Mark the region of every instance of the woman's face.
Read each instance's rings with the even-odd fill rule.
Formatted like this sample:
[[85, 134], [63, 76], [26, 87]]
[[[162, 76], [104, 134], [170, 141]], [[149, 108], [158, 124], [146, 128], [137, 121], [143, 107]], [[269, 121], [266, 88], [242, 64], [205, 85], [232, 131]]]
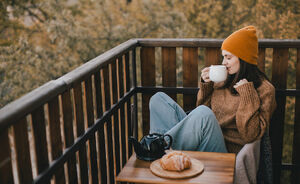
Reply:
[[240, 68], [240, 62], [238, 57], [225, 50], [222, 50], [222, 54], [223, 58], [222, 64], [226, 66], [227, 69], [229, 74], [234, 74], [238, 72]]

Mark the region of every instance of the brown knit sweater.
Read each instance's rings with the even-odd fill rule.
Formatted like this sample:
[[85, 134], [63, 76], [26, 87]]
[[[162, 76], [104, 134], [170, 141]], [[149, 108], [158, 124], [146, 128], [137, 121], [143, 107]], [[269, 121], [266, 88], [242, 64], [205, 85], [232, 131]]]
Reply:
[[264, 80], [259, 88], [255, 89], [253, 83], [249, 82], [236, 88], [238, 95], [234, 95], [230, 93], [229, 89], [223, 89], [213, 84], [213, 82], [205, 83], [200, 82], [200, 88], [197, 97], [197, 105], [205, 105], [211, 108], [220, 124], [228, 151], [232, 153], [238, 153], [244, 144], [260, 139], [269, 125], [271, 116], [276, 107], [275, 94], [275, 89], [271, 83], [266, 80]]

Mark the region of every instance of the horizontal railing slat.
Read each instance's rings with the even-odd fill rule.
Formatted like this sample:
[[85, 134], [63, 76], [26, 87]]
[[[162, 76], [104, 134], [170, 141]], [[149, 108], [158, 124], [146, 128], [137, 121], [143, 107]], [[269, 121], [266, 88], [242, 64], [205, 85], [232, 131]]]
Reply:
[[[147, 47], [220, 47], [224, 39], [214, 39], [198, 38], [178, 39], [177, 38], [171, 39], [162, 39], [158, 38], [150, 39], [145, 39], [139, 38], [138, 41], [138, 46]], [[290, 39], [259, 39], [259, 47], [270, 48], [299, 48], [300, 46], [300, 40]]]
[[300, 170], [300, 165], [293, 164], [287, 163], [282, 163], [281, 166], [277, 166], [280, 167], [282, 168], [280, 169], [287, 170], [294, 170], [299, 172]]
[[[154, 86], [156, 87], [150, 86], [137, 86], [136, 89], [138, 93], [153, 93], [161, 91], [164, 92], [174, 94], [179, 94], [177, 93], [184, 94], [197, 94], [197, 93], [199, 89], [198, 87], [170, 87]], [[276, 89], [276, 94], [280, 96], [291, 96], [300, 97], [300, 90], [298, 89], [287, 89], [285, 90], [281, 89]]]

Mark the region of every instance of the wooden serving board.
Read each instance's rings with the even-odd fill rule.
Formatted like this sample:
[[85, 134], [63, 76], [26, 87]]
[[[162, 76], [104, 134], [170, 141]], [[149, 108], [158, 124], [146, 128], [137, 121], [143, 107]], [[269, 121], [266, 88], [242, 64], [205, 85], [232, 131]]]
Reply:
[[191, 159], [192, 164], [191, 167], [188, 169], [186, 169], [182, 171], [171, 171], [165, 170], [161, 167], [160, 163], [160, 159], [153, 161], [150, 166], [150, 169], [152, 173], [160, 177], [172, 179], [180, 179], [192, 177], [197, 175], [201, 173], [204, 169], [204, 164], [199, 160], [192, 158]]

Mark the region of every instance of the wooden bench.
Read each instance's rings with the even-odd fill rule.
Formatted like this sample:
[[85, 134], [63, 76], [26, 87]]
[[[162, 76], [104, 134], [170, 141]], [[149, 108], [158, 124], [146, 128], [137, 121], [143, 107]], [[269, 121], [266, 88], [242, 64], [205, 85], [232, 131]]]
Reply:
[[[180, 103], [186, 111], [194, 108], [197, 90], [200, 68], [205, 65], [220, 63], [220, 53], [221, 39], [131, 39], [95, 58], [58, 79], [49, 82], [4, 107], [0, 111], [0, 179], [1, 183], [13, 183], [17, 181], [21, 183], [48, 183], [51, 179], [58, 183], [75, 183], [79, 182], [84, 183], [97, 183], [100, 179], [102, 183], [115, 183], [115, 178], [132, 154], [131, 146], [127, 141], [127, 137], [133, 134], [140, 137], [149, 131], [149, 114], [148, 104], [150, 96], [159, 90], [167, 93]], [[259, 40], [259, 68], [267, 73], [276, 88], [276, 98], [278, 106], [272, 120], [270, 129], [273, 151], [274, 181], [280, 184], [280, 179], [286, 171], [292, 172], [285, 181], [290, 180], [296, 183], [300, 181], [300, 97], [300, 40]], [[285, 120], [286, 113], [294, 116], [293, 129], [286, 133], [293, 134], [293, 141], [288, 144], [292, 147], [291, 163], [283, 163], [282, 160]], [[137, 115], [132, 118], [130, 113], [132, 103]], [[287, 107], [287, 99], [295, 104]], [[295, 65], [296, 70], [291, 70], [290, 65]], [[292, 89], [287, 89], [288, 83], [292, 85]], [[288, 60], [293, 60], [293, 64], [289, 65]], [[132, 133], [132, 125], [136, 126]]]

